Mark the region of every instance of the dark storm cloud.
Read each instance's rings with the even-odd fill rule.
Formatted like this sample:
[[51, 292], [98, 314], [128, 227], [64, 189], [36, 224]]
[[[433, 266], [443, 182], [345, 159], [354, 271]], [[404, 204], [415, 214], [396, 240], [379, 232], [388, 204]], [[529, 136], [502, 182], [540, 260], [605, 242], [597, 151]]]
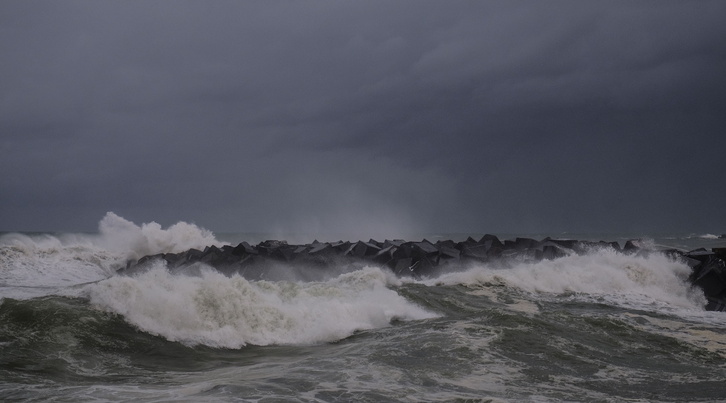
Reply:
[[722, 2], [276, 2], [8, 2], [1, 5], [0, 121], [3, 176], [0, 221], [4, 230], [91, 229], [108, 209], [137, 222], [155, 220], [166, 225], [181, 220], [193, 221], [216, 231], [304, 231], [387, 235], [417, 231], [723, 231], [724, 213], [726, 170], [723, 160], [726, 95], [725, 7]]

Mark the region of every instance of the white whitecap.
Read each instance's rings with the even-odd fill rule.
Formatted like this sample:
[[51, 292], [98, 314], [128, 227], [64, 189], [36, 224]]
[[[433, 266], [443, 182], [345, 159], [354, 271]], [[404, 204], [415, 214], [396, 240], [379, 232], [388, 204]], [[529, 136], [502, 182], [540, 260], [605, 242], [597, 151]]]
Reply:
[[215, 238], [212, 232], [189, 223], [181, 221], [165, 229], [155, 222], [145, 223], [140, 226], [109, 211], [99, 223], [99, 237], [93, 241], [109, 250], [125, 254], [127, 259], [137, 259], [144, 256], [161, 253], [177, 253], [193, 248], [202, 248], [213, 245], [223, 244]]
[[239, 348], [248, 344], [259, 345], [284, 344], [313, 344], [341, 340], [357, 331], [388, 326], [393, 319], [406, 320], [431, 318], [435, 315], [410, 302], [388, 287], [398, 282], [393, 275], [378, 268], [370, 267], [344, 274], [325, 282], [298, 283], [294, 282], [251, 282], [239, 276], [227, 277], [213, 270], [205, 270], [198, 276], [173, 275], [167, 271], [162, 262], [152, 269], [135, 277], [117, 276], [86, 287], [86, 295], [95, 306], [121, 315], [130, 323], [144, 331], [190, 345], [200, 344], [214, 347]]
[[158, 224], [154, 222], [137, 225], [109, 211], [99, 223], [99, 230], [97, 234], [37, 234], [32, 235], [13, 233], [0, 236], [0, 286], [3, 290], [2, 296], [22, 299], [44, 295], [57, 294], [59, 288], [94, 282], [110, 277], [129, 260], [134, 260], [146, 255], [181, 252], [193, 248], [202, 248], [212, 245], [222, 245], [211, 232], [192, 224], [180, 222], [164, 229]]
[[576, 295], [582, 299], [605, 300], [613, 304], [646, 308], [656, 306], [667, 306], [677, 309], [703, 310], [705, 299], [702, 292], [688, 283], [687, 278], [692, 270], [685, 264], [658, 253], [653, 253], [646, 256], [624, 254], [608, 249], [600, 249], [584, 255], [572, 255], [553, 260], [544, 260], [534, 263], [522, 263], [506, 268], [498, 267], [494, 265], [479, 265], [462, 272], [450, 273], [426, 282], [432, 284], [503, 285], [520, 289], [535, 295]]

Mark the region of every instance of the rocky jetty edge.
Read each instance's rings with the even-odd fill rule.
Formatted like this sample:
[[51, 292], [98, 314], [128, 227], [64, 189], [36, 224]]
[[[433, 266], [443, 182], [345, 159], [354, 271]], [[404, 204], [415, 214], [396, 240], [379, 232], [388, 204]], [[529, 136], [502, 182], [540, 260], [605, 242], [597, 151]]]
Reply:
[[674, 249], [655, 250], [647, 247], [641, 240], [628, 240], [621, 246], [619, 242], [567, 240], [546, 238], [541, 240], [522, 238], [503, 241], [493, 235], [485, 235], [477, 241], [471, 237], [464, 241], [440, 240], [434, 243], [425, 239], [421, 241], [387, 240], [380, 242], [375, 240], [351, 242], [347, 241], [323, 242], [295, 245], [282, 241], [270, 240], [254, 245], [244, 242], [237, 245], [209, 246], [202, 250], [192, 249], [179, 253], [166, 253], [146, 256], [136, 261], [131, 261], [123, 268], [119, 270], [119, 274], [131, 274], [148, 269], [153, 262], [164, 261], [168, 269], [174, 271], [190, 271], [199, 270], [206, 265], [228, 275], [238, 274], [250, 280], [272, 280], [285, 279], [316, 280], [331, 274], [330, 269], [348, 271], [371, 264], [389, 268], [396, 276], [427, 277], [468, 264], [494, 262], [503, 265], [515, 262], [535, 262], [544, 259], [555, 259], [573, 254], [585, 254], [597, 248], [610, 248], [619, 253], [630, 254], [663, 253], [673, 259], [680, 259], [691, 268], [690, 283], [702, 289], [708, 301], [705, 309], [713, 311], [726, 311], [726, 248], [700, 249], [685, 251]]

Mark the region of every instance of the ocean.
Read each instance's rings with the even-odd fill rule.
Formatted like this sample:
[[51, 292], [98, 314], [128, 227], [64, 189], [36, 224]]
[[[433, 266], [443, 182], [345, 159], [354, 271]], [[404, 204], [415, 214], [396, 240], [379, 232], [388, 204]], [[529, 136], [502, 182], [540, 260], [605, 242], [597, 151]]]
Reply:
[[[237, 276], [226, 276], [210, 268], [192, 272], [170, 272], [161, 261], [148, 270], [128, 276], [115, 273], [129, 261], [151, 254], [270, 239], [270, 234], [215, 234], [183, 221], [166, 229], [154, 223], [139, 226], [111, 213], [101, 221], [98, 233], [3, 233], [0, 237], [0, 401], [269, 402], [517, 402], [726, 401], [726, 313], [704, 311], [704, 293], [688, 284], [689, 266], [661, 253], [628, 256], [607, 248], [538, 262], [468, 264], [446, 270], [430, 278], [398, 278], [386, 267], [333, 268], [322, 280], [250, 280]], [[716, 234], [498, 234], [501, 240], [520, 236], [619, 241], [638, 237], [655, 249], [672, 247], [685, 250], [726, 246]], [[433, 241], [479, 234], [419, 234]]]

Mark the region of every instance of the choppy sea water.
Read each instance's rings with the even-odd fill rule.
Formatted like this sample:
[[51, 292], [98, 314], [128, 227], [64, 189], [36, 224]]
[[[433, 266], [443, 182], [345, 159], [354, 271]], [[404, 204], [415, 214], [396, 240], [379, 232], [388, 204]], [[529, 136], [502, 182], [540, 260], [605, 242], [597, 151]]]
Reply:
[[[171, 274], [162, 264], [136, 276], [119, 276], [114, 273], [126, 260], [157, 252], [175, 252], [222, 242], [208, 232], [183, 222], [164, 230], [153, 224], [138, 226], [112, 214], [102, 220], [98, 234], [5, 234], [0, 237], [0, 401], [292, 401], [311, 402], [386, 401], [723, 401], [726, 397], [726, 313], [703, 311], [704, 295], [687, 285], [688, 265], [659, 254], [628, 256], [605, 250], [548, 261], [500, 266], [483, 264], [451, 268], [431, 279], [398, 279], [386, 269], [378, 267], [333, 270], [325, 281], [249, 281], [239, 277], [226, 277], [211, 269], [194, 274]], [[654, 245], [686, 248], [723, 246], [724, 241], [706, 233], [650, 239]]]

